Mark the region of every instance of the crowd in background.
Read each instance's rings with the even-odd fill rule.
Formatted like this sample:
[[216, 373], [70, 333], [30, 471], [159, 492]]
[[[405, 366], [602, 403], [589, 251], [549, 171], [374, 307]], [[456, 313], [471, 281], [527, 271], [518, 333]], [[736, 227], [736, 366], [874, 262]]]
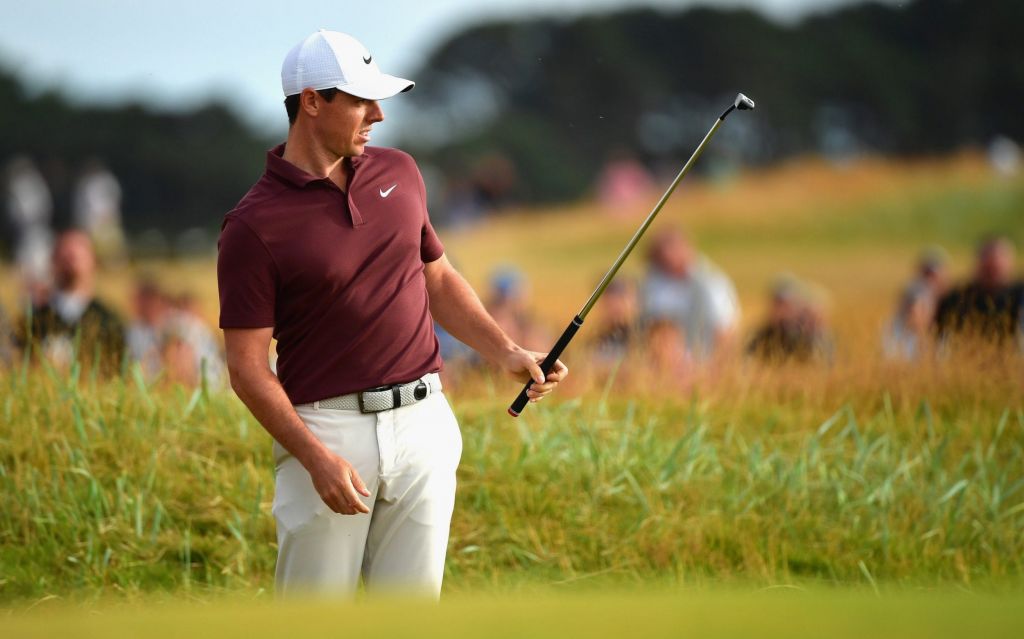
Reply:
[[201, 317], [192, 295], [165, 292], [152, 277], [139, 278], [134, 291], [131, 316], [126, 319], [96, 295], [100, 261], [109, 269], [121, 267], [127, 258], [120, 212], [120, 187], [117, 180], [99, 161], [91, 160], [83, 166], [72, 196], [71, 228], [56, 233], [53, 229], [53, 199], [45, 181], [29, 160], [17, 157], [7, 165], [7, 206], [9, 226], [12, 230], [14, 264], [20, 284], [18, 315], [11, 318], [0, 306], [0, 363], [13, 363], [23, 353], [66, 371], [77, 361], [82, 367], [107, 375], [120, 374], [133, 365], [147, 382], [166, 381], [193, 386], [202, 384], [220, 386], [225, 382], [225, 368], [219, 340]]
[[899, 360], [919, 360], [926, 357], [940, 355], [962, 347], [976, 347], [980, 344], [1019, 350], [1024, 348], [1024, 284], [1015, 277], [1015, 248], [1007, 237], [992, 236], [982, 240], [977, 247], [973, 272], [967, 282], [951, 286], [947, 257], [941, 248], [933, 248], [924, 252], [918, 262], [916, 276], [903, 290], [897, 310], [885, 336], [884, 347], [887, 357]]
[[[0, 363], [11, 363], [27, 352], [65, 369], [75, 361], [109, 374], [123, 373], [131, 365], [148, 382], [225, 385], [226, 369], [218, 335], [204, 322], [191, 295], [164, 291], [155, 277], [142, 276], [136, 281], [129, 318], [123, 318], [95, 294], [99, 263], [116, 268], [125, 262], [125, 244], [120, 218], [120, 188], [115, 177], [95, 160], [84, 165], [72, 199], [72, 228], [56, 234], [52, 231], [52, 202], [45, 182], [29, 161], [18, 157], [7, 166], [7, 208], [14, 233], [13, 256], [22, 287], [18, 316], [10, 316], [0, 306]], [[742, 357], [771, 364], [794, 362], [829, 365], [836, 353], [822, 292], [792, 275], [779, 275], [770, 288], [766, 316], [746, 335], [741, 329], [740, 302], [730, 277], [700, 252], [686, 234], [674, 228], [661, 228], [648, 239], [644, 274], [637, 281], [621, 275], [608, 286], [576, 347], [589, 346], [589, 361], [598, 369], [614, 369], [627, 356], [643, 358], [643, 368], [667, 383], [685, 385], [699, 372]], [[883, 356], [894, 361], [914, 361], [943, 356], [961, 344], [986, 344], [1019, 352], [1024, 346], [1024, 284], [1015, 277], [1015, 252], [1009, 239], [995, 235], [980, 242], [971, 276], [959, 284], [952, 282], [947, 253], [937, 246], [923, 252], [881, 339]], [[536, 351], [547, 351], [557, 334], [538, 319], [531, 306], [529, 281], [517, 268], [504, 266], [493, 273], [483, 299], [489, 312], [514, 341]], [[599, 200], [616, 209], [649, 193], [650, 183], [627, 157], [619, 159], [602, 178]], [[449, 382], [481, 364], [474, 352], [437, 325], [439, 342]]]
[[[598, 369], [613, 370], [626, 356], [642, 357], [645, 369], [666, 383], [685, 386], [699, 370], [713, 370], [723, 362], [742, 358], [770, 365], [792, 363], [827, 366], [834, 361], [836, 346], [822, 291], [790, 274], [780, 274], [769, 288], [766, 315], [746, 334], [742, 334], [740, 304], [731, 278], [696, 249], [691, 240], [679, 230], [668, 228], [655, 233], [648, 245], [645, 272], [639, 281], [622, 276], [612, 281], [600, 299], [582, 342], [589, 344], [590, 363]], [[928, 248], [920, 255], [913, 279], [905, 286], [894, 313], [881, 338], [883, 356], [891, 361], [919, 362], [931, 357], [941, 357], [958, 348], [976, 349], [990, 347], [1010, 352], [1024, 352], [1024, 282], [1015, 278], [1015, 250], [1007, 237], [991, 236], [979, 242], [972, 274], [961, 283], [953, 284], [947, 253], [939, 247]], [[551, 347], [554, 335], [538, 322], [530, 310], [528, 283], [520, 272], [506, 266], [494, 273], [485, 303], [501, 326], [519, 343], [542, 352]], [[437, 327], [450, 378], [479, 364], [471, 351]]]

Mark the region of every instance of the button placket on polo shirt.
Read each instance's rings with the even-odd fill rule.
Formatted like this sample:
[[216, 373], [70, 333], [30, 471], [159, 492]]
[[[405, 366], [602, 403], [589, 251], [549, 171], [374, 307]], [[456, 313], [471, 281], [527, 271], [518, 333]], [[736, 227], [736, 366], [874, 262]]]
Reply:
[[353, 179], [349, 184], [347, 191], [342, 189], [329, 178], [324, 178], [319, 181], [325, 185], [338, 199], [337, 205], [342, 208], [347, 208], [347, 212], [354, 229], [366, 223], [358, 209], [355, 205], [351, 196]]
[[352, 222], [354, 227], [358, 227], [364, 224], [365, 222], [353, 197], [357, 180], [361, 172], [357, 170], [364, 158], [357, 156], [350, 159], [350, 165], [352, 169], [352, 174], [348, 184], [348, 187], [345, 193]]

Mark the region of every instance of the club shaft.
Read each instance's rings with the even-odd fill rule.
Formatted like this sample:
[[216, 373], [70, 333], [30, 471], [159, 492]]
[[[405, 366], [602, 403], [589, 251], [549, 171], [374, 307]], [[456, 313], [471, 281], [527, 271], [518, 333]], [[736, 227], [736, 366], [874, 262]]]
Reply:
[[716, 132], [724, 120], [726, 114], [717, 119], [673, 181], [604, 276], [595, 290], [580, 311], [578, 317], [584, 320], [605, 290], [670, 197], [682, 179], [702, 153], [706, 145]]
[[[702, 153], [705, 147], [726, 118], [737, 107], [731, 106], [717, 119], [673, 181], [602, 279], [586, 303], [568, 326], [540, 366], [545, 376], [550, 372], [558, 358], [575, 335], [588, 314], [614, 277], [683, 178]], [[516, 418], [524, 410], [529, 400], [527, 393], [533, 381], [527, 382], [508, 410], [509, 414]]]

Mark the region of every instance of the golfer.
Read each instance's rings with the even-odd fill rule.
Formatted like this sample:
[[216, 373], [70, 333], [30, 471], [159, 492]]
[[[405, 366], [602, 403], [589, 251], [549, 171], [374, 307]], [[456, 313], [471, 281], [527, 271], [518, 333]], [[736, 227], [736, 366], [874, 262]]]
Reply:
[[[442, 364], [431, 318], [520, 382], [536, 381], [529, 398], [536, 402], [552, 391], [568, 372], [560, 362], [545, 379], [538, 365], [544, 354], [527, 351], [512, 342], [485, 311], [476, 294], [450, 264], [428, 217], [424, 182], [412, 157], [398, 150], [368, 146], [373, 125], [385, 119], [378, 101], [412, 89], [414, 82], [381, 73], [372, 53], [350, 35], [322, 30], [304, 39], [286, 55], [281, 78], [290, 126], [286, 143], [268, 152], [265, 173], [224, 220], [219, 241], [218, 276], [221, 311], [232, 388], [275, 440], [276, 488], [273, 506], [278, 538], [277, 592], [353, 592], [361, 575], [367, 588], [439, 595], [455, 493], [455, 473], [462, 449], [460, 430], [442, 390], [437, 373]], [[267, 361], [272, 337], [277, 340], [277, 375]]]

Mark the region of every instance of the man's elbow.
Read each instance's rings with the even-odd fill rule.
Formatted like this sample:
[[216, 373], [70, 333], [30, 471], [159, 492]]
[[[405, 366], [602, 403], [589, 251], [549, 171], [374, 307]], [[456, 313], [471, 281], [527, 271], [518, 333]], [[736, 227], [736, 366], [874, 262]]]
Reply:
[[253, 367], [239, 362], [233, 362], [228, 360], [228, 374], [230, 386], [237, 396], [244, 401], [249, 394], [249, 390], [252, 386]]

